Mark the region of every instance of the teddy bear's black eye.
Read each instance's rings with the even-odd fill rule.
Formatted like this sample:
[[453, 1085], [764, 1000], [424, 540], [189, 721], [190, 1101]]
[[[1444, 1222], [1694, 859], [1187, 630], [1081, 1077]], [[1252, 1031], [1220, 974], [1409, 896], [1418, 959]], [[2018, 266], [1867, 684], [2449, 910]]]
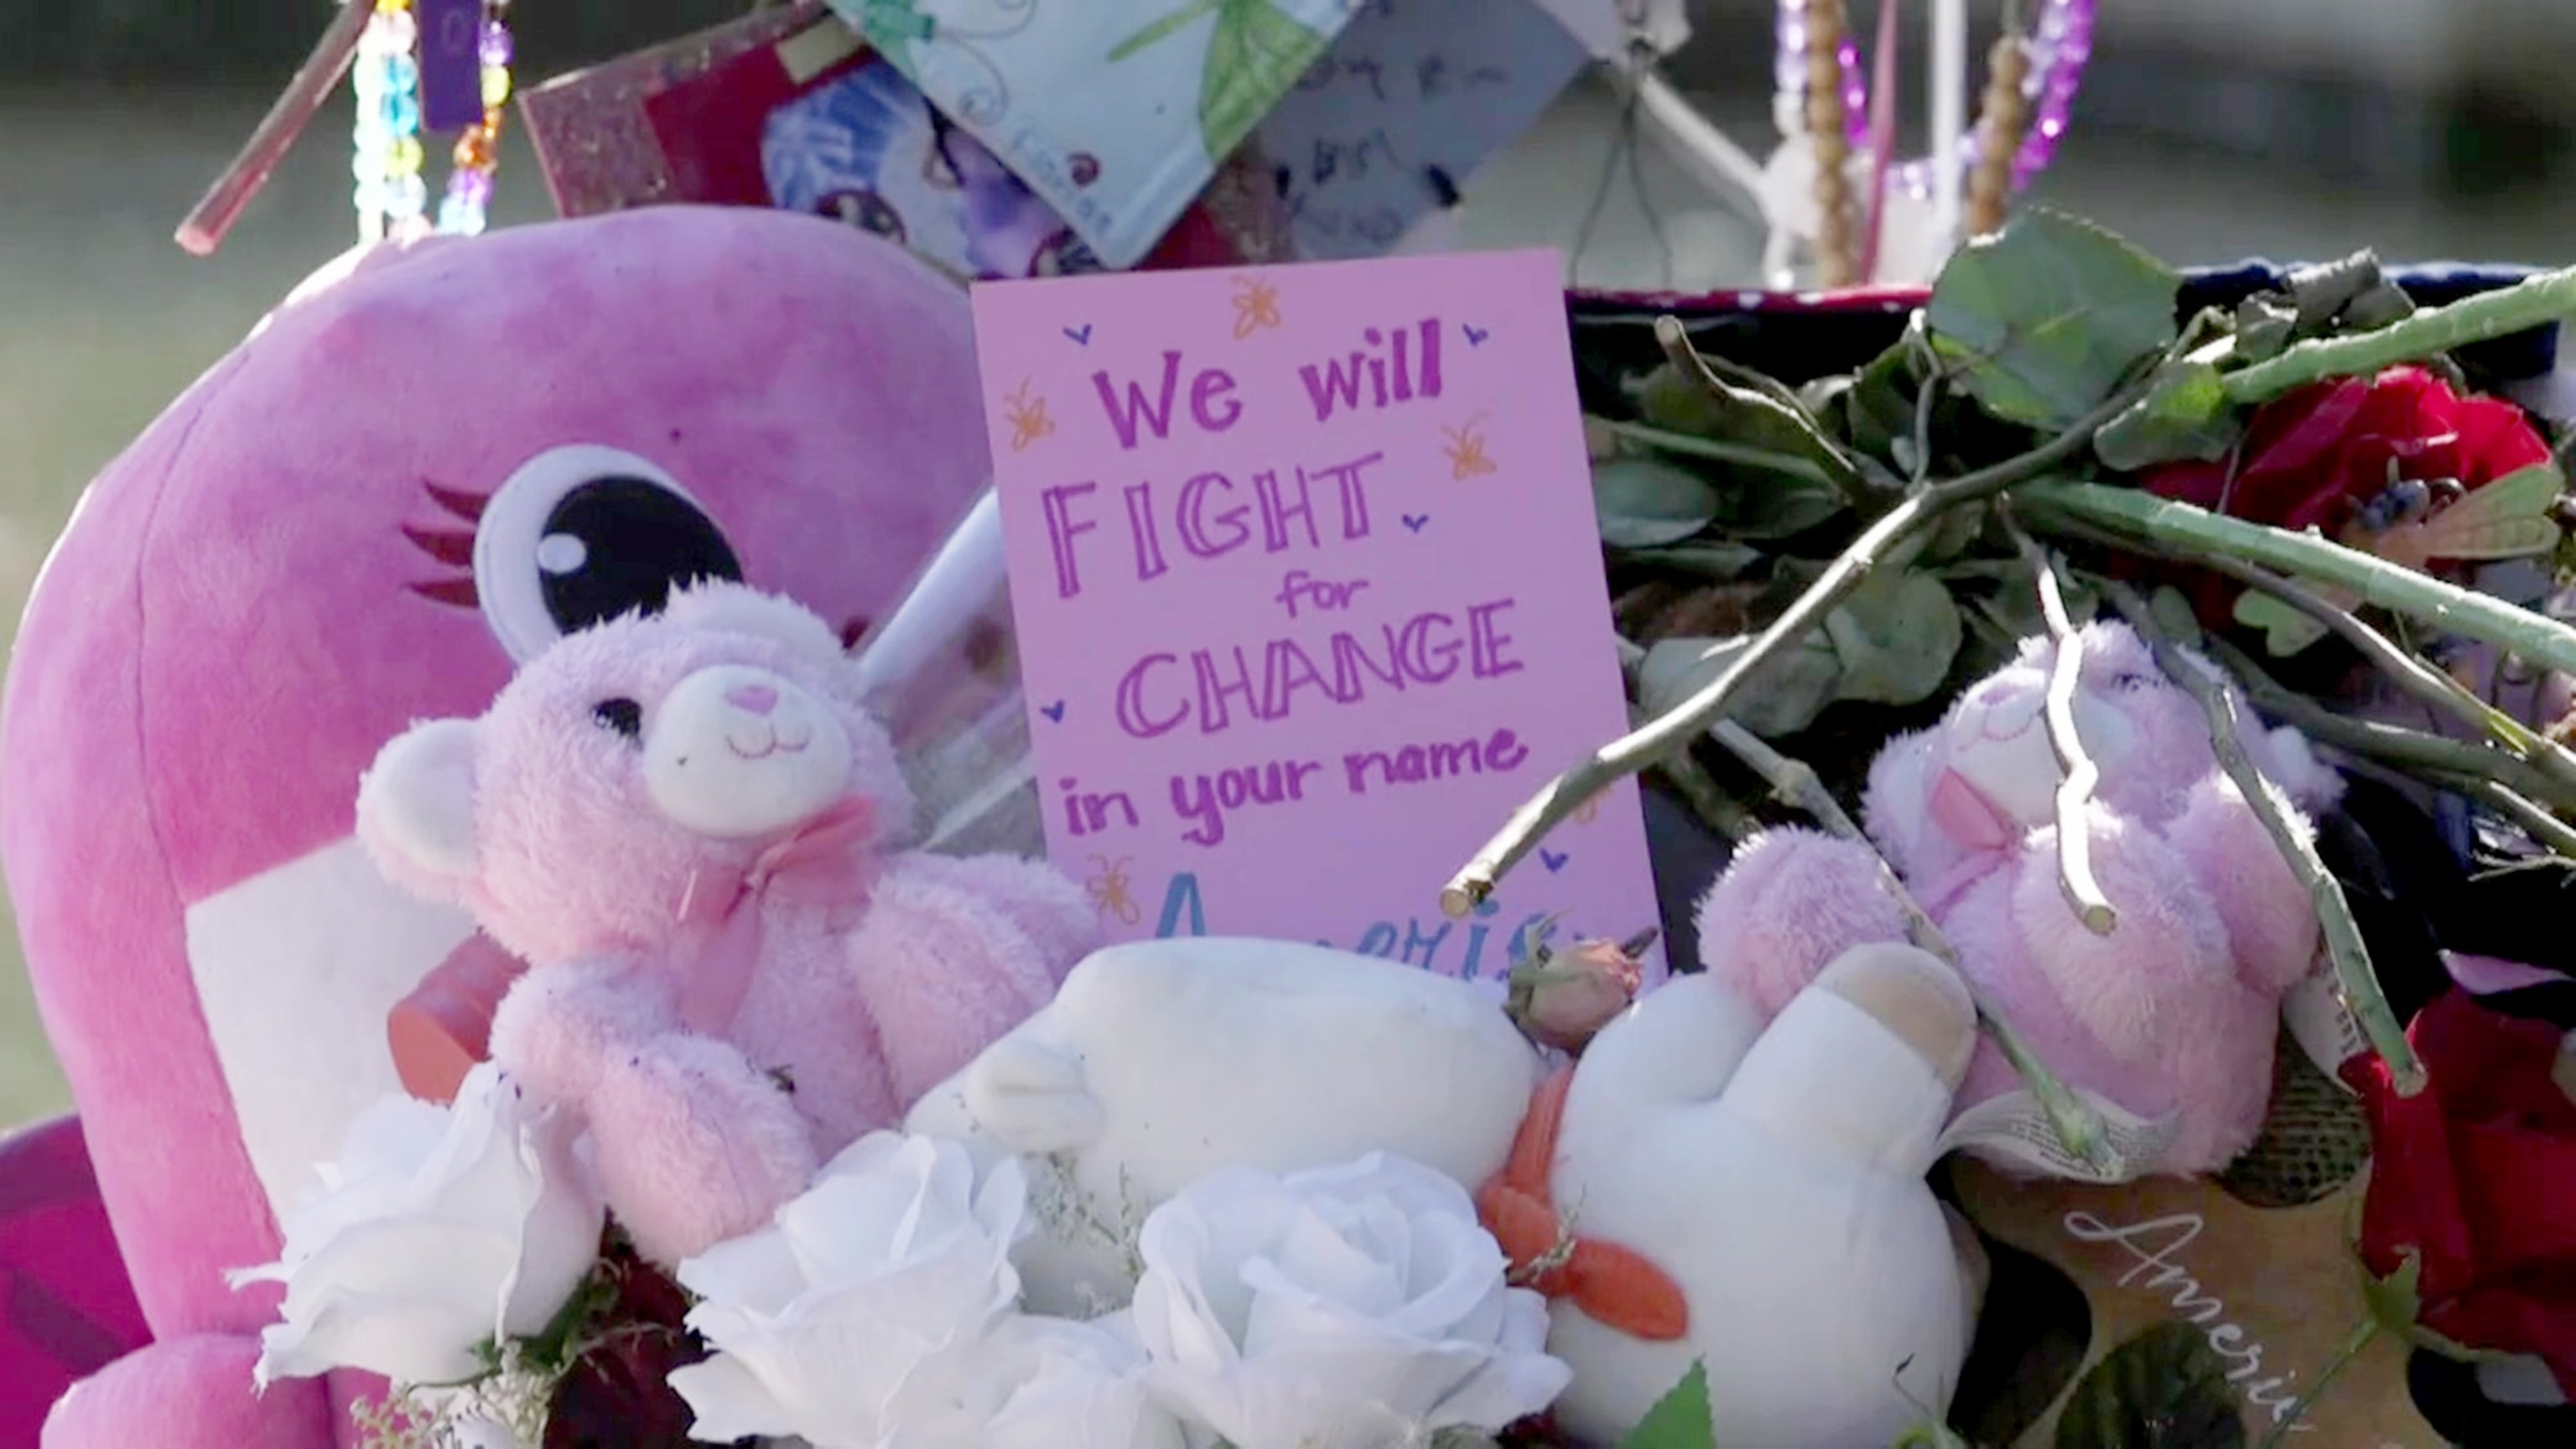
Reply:
[[2143, 673], [2132, 671], [2117, 674], [2112, 681], [2113, 688], [2125, 692], [2147, 688], [2150, 679]]
[[637, 701], [623, 697], [604, 700], [595, 705], [592, 712], [595, 720], [603, 726], [630, 740], [640, 739], [642, 724], [642, 708]]

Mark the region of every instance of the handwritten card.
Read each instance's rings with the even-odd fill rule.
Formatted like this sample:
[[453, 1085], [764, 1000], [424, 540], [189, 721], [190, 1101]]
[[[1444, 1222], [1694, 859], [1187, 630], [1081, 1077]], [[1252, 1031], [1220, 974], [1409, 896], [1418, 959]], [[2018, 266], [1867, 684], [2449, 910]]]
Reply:
[[1518, 253], [982, 284], [973, 300], [1013, 604], [1051, 858], [1090, 888], [1114, 937], [1242, 935], [1319, 941], [1496, 983], [1532, 930], [1553, 914], [1564, 937], [1627, 937], [1658, 920], [1638, 799], [1627, 781], [1589, 803], [1470, 920], [1446, 920], [1437, 901], [1448, 875], [1548, 776], [1628, 727], [1591, 497], [1556, 256]]
[[1275, 166], [1301, 256], [1315, 260], [1381, 255], [1432, 209], [1453, 205], [1479, 165], [1527, 131], [1590, 59], [1559, 20], [1530, 0], [1365, 0], [1326, 57], [1310, 68], [1255, 132], [1256, 143]]

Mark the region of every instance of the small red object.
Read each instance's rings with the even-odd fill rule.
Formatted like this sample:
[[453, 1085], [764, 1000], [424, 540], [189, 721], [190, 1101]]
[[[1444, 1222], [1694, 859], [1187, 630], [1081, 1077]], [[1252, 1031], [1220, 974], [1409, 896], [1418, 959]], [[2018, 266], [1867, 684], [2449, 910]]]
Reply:
[[469, 1072], [487, 1057], [493, 1016], [503, 996], [525, 970], [523, 963], [479, 932], [461, 945], [387, 1015], [388, 1041], [401, 1083], [411, 1096], [434, 1103], [450, 1103]]

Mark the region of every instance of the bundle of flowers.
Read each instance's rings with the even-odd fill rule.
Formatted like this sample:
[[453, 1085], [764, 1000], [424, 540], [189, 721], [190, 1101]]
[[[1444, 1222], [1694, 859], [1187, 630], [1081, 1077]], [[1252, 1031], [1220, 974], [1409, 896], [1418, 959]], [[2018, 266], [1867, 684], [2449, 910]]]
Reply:
[[[2087, 810], [2169, 794], [2236, 832], [2203, 890], [2239, 958], [2296, 956], [2224, 1019], [2272, 1062], [2273, 1009], [2313, 956], [2351, 1050], [2318, 1056], [2359, 1148], [2324, 1172], [2341, 1189], [2374, 1154], [2348, 1272], [2366, 1306], [2343, 1357], [2265, 1400], [2229, 1360], [2229, 1324], [2125, 1343], [2072, 1391], [2013, 1360], [1910, 1431], [1909, 1445], [2017, 1442], [2028, 1424], [1987, 1413], [2015, 1397], [2053, 1400], [2058, 1445], [2248, 1443], [2240, 1398], [2291, 1433], [2375, 1340], [2576, 1384], [2576, 1246], [2555, 1203], [2576, 1189], [2576, 1091], [2564, 975], [2542, 933], [2512, 936], [2494, 891], [2555, 891], [2576, 857], [2576, 756], [2565, 746], [2576, 633], [2549, 613], [2562, 569], [2563, 441], [2514, 346], [2576, 307], [2576, 273], [2542, 275], [2425, 306], [2366, 259], [2254, 279], [2225, 303], [2098, 227], [2038, 210], [1958, 254], [1929, 295], [1833, 315], [1890, 333], [1858, 367], [1760, 361], [1760, 330], [1662, 308], [1578, 310], [1600, 517], [1643, 726], [1546, 786], [1455, 877], [1447, 904], [1463, 912], [1608, 783], [1641, 771], [1732, 867], [1713, 900], [1794, 848], [1811, 868], [1779, 889], [1854, 868], [1845, 915], [1889, 912], [1916, 946], [1958, 968], [2000, 1055], [2040, 1129], [1980, 1118], [1990, 1138], [2090, 1182], [2226, 1178], [2275, 1149], [2297, 1078], [2191, 1081], [2243, 1121], [2203, 1137], [2149, 1113], [2100, 1065], [2066, 1022], [2034, 1022], [1980, 963], [1993, 941], [1947, 930], [1983, 878], [1936, 879], [1902, 821], [1881, 818], [1876, 764], [2019, 669], [2028, 730], [2057, 760], [2042, 789], [1959, 762], [1926, 797], [1942, 830], [2046, 841], [2065, 954], [2210, 941], [2178, 892], [2139, 910], [2127, 816], [2089, 829]], [[1557, 1442], [1548, 1413], [1575, 1375], [1550, 1338], [1550, 1303], [1575, 1291], [1585, 1243], [1549, 1206], [1542, 1242], [1452, 1177], [1388, 1152], [1305, 1172], [1230, 1168], [1103, 1220], [1057, 1162], [915, 1131], [864, 1136], [763, 1226], [659, 1270], [634, 1253], [592, 1183], [591, 1142], [487, 1065], [448, 1108], [395, 1100], [363, 1122], [259, 1279], [286, 1285], [261, 1374], [381, 1373], [397, 1392], [361, 1413], [386, 1445], [773, 1443], [1283, 1449]], [[1520, 962], [1506, 1009], [1534, 1043], [1573, 1057], [1640, 992], [1635, 943], [1586, 942]], [[1134, 1291], [1074, 1313], [1038, 1310], [1023, 1291], [1022, 1251], [1038, 1230], [1090, 1232]], [[1726, 1449], [1701, 1363], [1634, 1428], [1626, 1449]], [[1691, 957], [1763, 996], [1768, 966], [1729, 965], [1763, 911], [1710, 907]], [[2395, 864], [2397, 817], [2439, 825], [2456, 890]], [[2159, 1029], [2196, 1001], [2148, 996], [2077, 1024], [2101, 1037]], [[2161, 692], [2181, 702], [2149, 722], [2101, 700]], [[1983, 1305], [1987, 1339], [2016, 1312], [2000, 1279]], [[2184, 755], [2206, 764], [2166, 789], [2136, 782]]]

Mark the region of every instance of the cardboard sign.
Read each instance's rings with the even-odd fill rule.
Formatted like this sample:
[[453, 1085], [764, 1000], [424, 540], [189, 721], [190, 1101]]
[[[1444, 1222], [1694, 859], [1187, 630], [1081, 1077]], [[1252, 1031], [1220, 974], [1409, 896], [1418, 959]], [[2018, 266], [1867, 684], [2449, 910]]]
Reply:
[[1638, 799], [1627, 781], [1586, 806], [1473, 919], [1448, 921], [1437, 904], [1446, 876], [1552, 773], [1627, 729], [1556, 255], [1516, 253], [980, 285], [974, 294], [977, 335], [1033, 746], [1053, 860], [1089, 885], [1117, 939], [1211, 933], [1322, 941], [1474, 980], [1499, 981], [1530, 929], [1554, 914], [1565, 937], [1628, 937], [1658, 920]]
[[[1960, 1206], [1983, 1231], [2062, 1268], [2086, 1294], [2093, 1320], [2085, 1372], [2111, 1350], [2160, 1322], [2185, 1321], [2205, 1333], [2237, 1394], [2248, 1443], [2265, 1443], [2277, 1427], [2286, 1426], [2287, 1443], [2331, 1449], [2444, 1449], [2445, 1441], [2416, 1411], [2408, 1386], [2409, 1344], [2384, 1331], [2339, 1370], [2312, 1404], [2301, 1401], [2336, 1362], [2367, 1313], [2363, 1269], [2350, 1241], [2360, 1190], [2357, 1180], [2306, 1206], [2259, 1208], [2240, 1201], [2211, 1179], [2158, 1178], [2112, 1187], [2010, 1179], [1972, 1160], [1958, 1159], [1953, 1169]], [[2020, 1440], [2016, 1449], [2048, 1449], [2063, 1399]]]
[[1549, 13], [1526, 0], [1368, 0], [1327, 55], [1312, 67], [1254, 134], [1275, 165], [1300, 255], [1317, 260], [1371, 257], [1392, 249], [1420, 218], [1438, 207], [1453, 206], [1478, 166], [1526, 132], [1590, 60], [1583, 48]]

